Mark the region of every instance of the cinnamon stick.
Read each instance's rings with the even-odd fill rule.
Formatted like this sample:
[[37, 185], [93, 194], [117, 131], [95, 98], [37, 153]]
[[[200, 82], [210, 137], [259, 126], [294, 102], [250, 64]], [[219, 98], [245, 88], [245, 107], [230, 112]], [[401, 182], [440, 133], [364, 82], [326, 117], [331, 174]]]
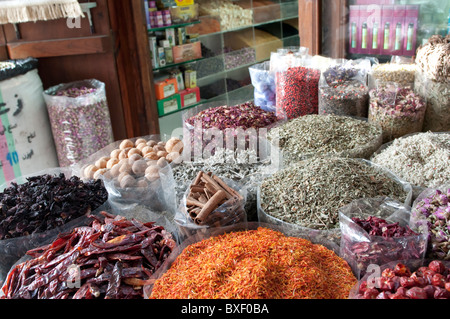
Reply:
[[216, 176], [211, 177], [226, 191], [231, 194], [237, 197], [241, 200], [244, 198], [236, 191], [232, 188], [230, 187], [224, 182], [219, 178]]
[[219, 206], [219, 203], [227, 197], [227, 193], [222, 190], [220, 190], [212, 196], [194, 220], [195, 224], [202, 225], [210, 213]]

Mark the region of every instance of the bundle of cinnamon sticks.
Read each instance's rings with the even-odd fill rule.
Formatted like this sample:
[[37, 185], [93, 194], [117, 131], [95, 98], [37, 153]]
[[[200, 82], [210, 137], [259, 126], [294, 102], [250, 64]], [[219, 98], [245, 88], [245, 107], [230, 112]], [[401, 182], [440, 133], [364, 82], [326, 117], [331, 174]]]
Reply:
[[242, 201], [243, 199], [241, 194], [226, 184], [223, 180], [209, 172], [207, 173], [200, 171], [191, 185], [186, 200], [187, 213], [197, 225], [220, 225], [223, 216], [213, 216], [211, 215], [215, 210], [229, 200], [232, 207], [234, 202]]

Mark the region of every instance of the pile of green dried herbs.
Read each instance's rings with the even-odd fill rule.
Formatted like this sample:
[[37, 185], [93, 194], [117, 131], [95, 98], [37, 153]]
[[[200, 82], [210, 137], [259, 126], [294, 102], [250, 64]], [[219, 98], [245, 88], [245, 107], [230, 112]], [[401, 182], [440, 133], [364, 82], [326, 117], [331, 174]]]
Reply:
[[378, 125], [372, 124], [365, 121], [350, 117], [333, 115], [307, 115], [289, 121], [275, 128], [271, 129], [268, 133], [268, 138], [274, 145], [278, 144], [278, 146], [283, 152], [283, 157], [286, 162], [298, 161], [313, 155], [329, 155], [342, 157], [359, 158], [369, 159], [372, 154], [382, 145], [382, 130]]
[[409, 195], [402, 183], [386, 172], [369, 162], [358, 159], [331, 157], [318, 157], [308, 159], [297, 163], [276, 173], [263, 181], [260, 190], [260, 205], [265, 214], [286, 222], [303, 227], [321, 230], [327, 230], [339, 228], [339, 218], [338, 209], [356, 199], [386, 196], [404, 203]]

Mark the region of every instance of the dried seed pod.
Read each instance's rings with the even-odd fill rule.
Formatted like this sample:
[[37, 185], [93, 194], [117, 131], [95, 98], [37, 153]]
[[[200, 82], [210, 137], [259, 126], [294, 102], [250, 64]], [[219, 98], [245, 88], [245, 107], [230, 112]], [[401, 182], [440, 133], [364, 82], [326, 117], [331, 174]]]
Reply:
[[121, 151], [120, 149], [116, 149], [114, 150], [110, 153], [110, 157], [111, 159], [113, 158], [117, 158], [118, 160], [118, 157]]
[[115, 165], [119, 163], [119, 159], [117, 158], [112, 157], [107, 163], [106, 168], [110, 169]]
[[129, 175], [127, 175], [123, 177], [120, 182], [120, 187], [123, 188], [127, 188], [136, 186], [136, 180], [133, 176]]
[[141, 159], [142, 160], [135, 161], [132, 166], [132, 172], [137, 175], [139, 176], [143, 176], [144, 175], [147, 168], [148, 167], [146, 161]]
[[128, 139], [124, 139], [126, 140], [123, 140], [120, 144], [119, 148], [122, 150], [127, 149], [125, 148], [130, 148], [134, 147], [134, 143], [130, 140]]

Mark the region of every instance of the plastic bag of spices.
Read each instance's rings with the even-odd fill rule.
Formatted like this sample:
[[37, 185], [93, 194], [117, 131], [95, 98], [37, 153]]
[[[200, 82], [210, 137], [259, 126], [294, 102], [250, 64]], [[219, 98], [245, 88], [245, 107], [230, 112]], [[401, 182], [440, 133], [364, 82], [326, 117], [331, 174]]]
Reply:
[[436, 132], [450, 131], [450, 82], [439, 82], [434, 80], [421, 70], [417, 70], [415, 78], [415, 83], [414, 88], [417, 93], [425, 98], [427, 102], [427, 106], [424, 119], [423, 130], [425, 132], [431, 131]]
[[329, 67], [322, 71], [319, 86], [319, 114], [330, 114], [348, 116], [367, 117], [368, 103], [369, 98], [367, 84], [367, 73], [370, 68], [370, 60], [364, 59], [358, 61], [348, 60], [343, 60], [339, 59], [332, 62]]
[[109, 207], [108, 192], [101, 181], [83, 181], [73, 174], [72, 170], [68, 168], [51, 168], [30, 175], [22, 176], [1, 186], [0, 200], [6, 212], [0, 214], [0, 284], [13, 264], [18, 260], [30, 249], [47, 244], [59, 234], [74, 226], [86, 225], [87, 221], [86, 214]]
[[110, 116], [106, 95], [105, 84], [95, 79], [79, 81], [54, 86], [44, 91], [44, 98], [46, 102], [59, 162], [59, 166], [64, 167], [72, 165], [96, 152], [114, 141]]
[[306, 56], [299, 53], [278, 54], [276, 61], [271, 62], [274, 66], [276, 89], [276, 114], [279, 119], [291, 119], [310, 114], [318, 114], [318, 91], [320, 76], [320, 60], [314, 60], [314, 57]]
[[253, 65], [254, 66], [249, 67], [249, 71], [253, 87], [254, 87], [254, 101], [256, 105], [267, 111], [275, 112], [276, 100], [276, 95], [275, 78], [274, 74], [270, 72], [270, 61], [265, 61], [265, 62]]
[[[189, 290], [189, 286], [194, 286], [192, 298], [211, 298], [212, 294], [221, 299], [238, 298], [250, 299], [265, 298], [272, 299], [305, 298], [320, 299], [347, 298], [351, 288], [358, 283], [346, 261], [338, 256], [339, 246], [325, 238], [300, 231], [295, 231], [276, 225], [259, 222], [237, 223], [226, 227], [211, 228], [201, 233], [196, 233], [184, 240], [172, 253], [160, 268], [153, 274], [151, 283], [144, 288], [145, 298], [161, 298], [161, 286], [158, 287], [158, 281], [170, 275], [171, 281], [178, 287], [167, 285], [166, 298], [183, 297]], [[191, 267], [185, 265], [183, 273], [171, 267], [178, 267], [177, 261], [184, 263], [191, 263]], [[320, 265], [313, 261], [316, 256], [329, 262]], [[289, 262], [284, 260], [299, 257], [303, 258], [302, 262]], [[296, 276], [297, 280], [291, 279], [277, 280], [283, 277]], [[214, 283], [218, 289], [208, 289]], [[187, 257], [186, 254], [191, 251], [196, 251]], [[221, 257], [214, 258], [215, 251]], [[151, 294], [158, 292], [158, 297]], [[180, 279], [173, 279], [179, 275]], [[236, 254], [240, 257], [233, 258]], [[338, 286], [336, 279], [340, 281]]]
[[388, 83], [392, 82], [396, 83], [400, 86], [409, 86], [412, 88], [414, 87], [415, 77], [417, 66], [408, 58], [397, 56], [393, 56], [390, 62], [386, 63], [375, 63], [370, 71], [368, 75], [368, 84], [370, 89], [377, 87], [378, 83]]
[[369, 123], [375, 123], [381, 126], [383, 130], [383, 143], [386, 143], [396, 138], [409, 134], [417, 132], [422, 132], [423, 124], [427, 105], [425, 99], [414, 91], [411, 86], [402, 86], [397, 83], [391, 82], [382, 82], [376, 81], [376, 88], [369, 90], [369, 112], [368, 117]]
[[172, 138], [162, 142], [159, 135], [149, 135], [135, 138], [122, 140], [114, 142], [88, 157], [78, 162], [73, 168], [78, 176], [89, 179], [101, 179], [108, 191], [111, 205], [122, 211], [132, 207], [138, 203], [154, 211], [165, 212], [173, 217], [176, 207], [175, 182], [173, 176], [172, 166], [182, 162], [183, 142], [178, 138]]
[[209, 172], [198, 171], [196, 178], [191, 183], [186, 191], [184, 196], [176, 213], [174, 220], [179, 229], [180, 238], [184, 239], [198, 233], [205, 232], [211, 228], [222, 227], [247, 222], [247, 215], [244, 207], [246, 202], [247, 192], [245, 187], [238, 183], [224, 178], [221, 178]]
[[385, 197], [358, 199], [339, 209], [339, 221], [341, 233], [340, 256], [348, 262], [357, 278], [363, 277], [370, 266], [383, 264], [401, 259], [416, 260], [422, 261], [425, 257], [427, 246], [428, 232], [414, 232], [409, 227], [411, 212], [411, 208], [395, 200]]

